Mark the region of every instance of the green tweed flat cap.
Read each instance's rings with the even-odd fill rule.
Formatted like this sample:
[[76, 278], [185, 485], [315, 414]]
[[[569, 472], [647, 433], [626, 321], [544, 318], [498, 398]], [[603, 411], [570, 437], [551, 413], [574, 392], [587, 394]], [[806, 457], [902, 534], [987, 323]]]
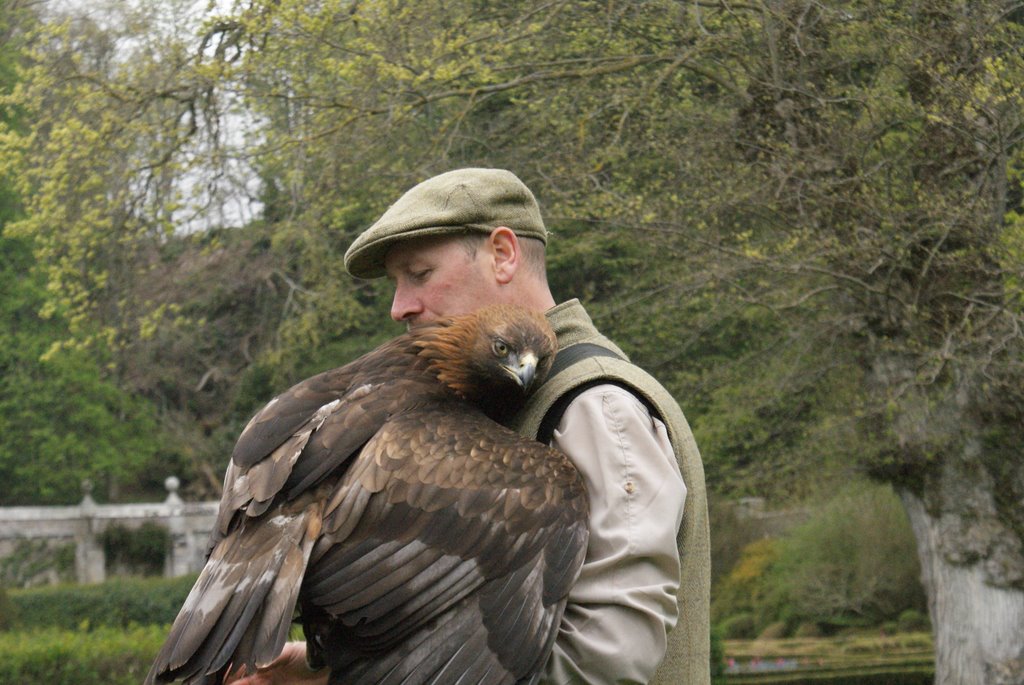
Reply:
[[519, 236], [537, 238], [546, 243], [547, 235], [535, 197], [525, 184], [511, 172], [499, 169], [467, 168], [448, 172], [426, 180], [410, 189], [382, 215], [380, 219], [357, 237], [345, 254], [345, 266], [348, 272], [358, 278], [375, 278], [385, 275], [384, 262], [387, 251], [398, 242], [417, 237], [476, 232], [488, 233], [496, 227], [503, 226], [510, 228]]

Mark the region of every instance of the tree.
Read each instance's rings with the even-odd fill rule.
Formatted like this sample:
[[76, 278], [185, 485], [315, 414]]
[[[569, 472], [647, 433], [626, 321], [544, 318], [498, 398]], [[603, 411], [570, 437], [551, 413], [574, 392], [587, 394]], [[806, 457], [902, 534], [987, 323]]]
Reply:
[[966, 683], [1018, 682], [1022, 676], [1024, 605], [1021, 500], [1022, 376], [1020, 220], [1021, 92], [1021, 9], [1016, 3], [857, 3], [836, 7], [785, 1], [764, 3], [758, 12], [736, 19], [746, 30], [731, 35], [733, 61], [745, 84], [730, 136], [735, 152], [717, 158], [731, 171], [740, 167], [755, 180], [749, 201], [761, 216], [750, 216], [754, 229], [746, 245], [719, 244], [727, 257], [742, 258], [751, 269], [746, 297], [771, 310], [827, 356], [859, 379], [843, 408], [859, 432], [860, 467], [897, 487], [915, 530], [936, 637], [937, 682]]
[[[125, 452], [143, 456], [161, 441], [163, 467], [154, 482], [173, 472], [185, 477], [192, 497], [217, 493], [226, 452], [243, 419], [233, 409], [244, 371], [272, 339], [292, 282], [258, 225], [241, 236], [223, 231], [225, 196], [239, 192], [232, 177], [240, 161], [227, 153], [233, 144], [230, 93], [212, 88], [217, 77], [195, 55], [202, 50], [172, 4], [137, 8], [113, 1], [53, 19], [24, 34], [23, 84], [4, 99], [23, 113], [22, 126], [0, 129], [0, 158], [26, 208], [11, 220], [4, 234], [33, 253], [17, 264], [43, 279], [32, 282], [45, 291], [29, 299], [46, 327], [45, 344], [17, 347], [51, 365], [62, 355], [73, 359], [83, 373], [91, 363], [97, 381], [123, 390], [155, 407], [161, 428], [139, 431], [150, 438], [147, 449]], [[24, 392], [10, 406], [27, 421], [38, 409], [39, 392]], [[102, 400], [82, 394], [80, 401], [102, 406]], [[102, 450], [94, 455], [99, 469]]]
[[[166, 288], [155, 298], [144, 279], [171, 240], [189, 168], [210, 188], [232, 153], [251, 163], [262, 185], [263, 222], [252, 245], [269, 245], [265, 272], [281, 294], [285, 314], [254, 360], [225, 374], [245, 386], [237, 397], [365, 348], [395, 330], [383, 326], [385, 287], [350, 281], [340, 266], [345, 246], [401, 191], [435, 172], [466, 164], [511, 167], [537, 192], [553, 235], [550, 257], [557, 296], [582, 294], [601, 325], [676, 392], [703, 443], [711, 476], [767, 474], [779, 486], [808, 481], [803, 465], [866, 471], [896, 486], [915, 526], [936, 634], [939, 681], [973, 683], [1020, 678], [1024, 600], [1021, 432], [1021, 331], [1024, 240], [1021, 212], [1021, 7], [1010, 0], [821, 3], [799, 0], [733, 2], [397, 2], [393, 0], [254, 0], [208, 20], [197, 37], [165, 33], [136, 42], [121, 34], [124, 59], [87, 26], [49, 36], [18, 100], [33, 113], [30, 136], [3, 139], [0, 158], [28, 169], [19, 186], [30, 213], [17, 229], [33, 239], [48, 275], [50, 307], [67, 311], [78, 340], [103, 330], [121, 374], [145, 354], [146, 336], [184, 318], [185, 293]], [[222, 136], [238, 106], [244, 106], [244, 137]]]
[[[1019, 679], [1024, 613], [1021, 500], [1021, 277], [1018, 170], [1021, 152], [1021, 9], [1013, 2], [852, 3], [837, 8], [798, 0], [739, 5], [644, 3], [517, 6], [510, 18], [488, 5], [409, 8], [387, 3], [362, 3], [336, 23], [293, 35], [323, 37], [316, 57], [303, 63], [336, 65], [334, 88], [298, 91], [311, 106], [311, 129], [331, 136], [385, 130], [393, 164], [421, 158], [439, 165], [483, 160], [525, 169], [554, 223], [588, 244], [575, 261], [606, 250], [635, 268], [610, 272], [613, 288], [594, 310], [610, 319], [626, 307], [638, 342], [646, 319], [677, 333], [705, 313], [704, 330], [718, 331], [726, 321], [718, 304], [738, 317], [744, 306], [762, 308], [778, 323], [757, 326], [750, 352], [773, 360], [768, 374], [780, 395], [809, 389], [830, 400], [812, 423], [857, 435], [851, 450], [860, 468], [897, 486], [915, 528], [936, 632], [939, 682], [988, 682]], [[760, 417], [765, 426], [801, 426], [800, 411]], [[445, 149], [417, 147], [425, 131], [440, 131]], [[426, 23], [446, 32], [444, 40], [429, 45], [420, 28]], [[487, 19], [503, 26], [530, 27], [529, 41], [512, 29], [489, 34]], [[466, 46], [488, 44], [487, 58]], [[659, 352], [638, 344], [639, 357]]]
[[[45, 289], [36, 272], [30, 241], [8, 235], [7, 224], [20, 218], [19, 201], [8, 178], [0, 177], [0, 379], [0, 478], [5, 484], [0, 504], [76, 503], [80, 498], [83, 479], [116, 488], [136, 478], [156, 452], [153, 417], [149, 407], [102, 378], [100, 370], [88, 357], [70, 350], [56, 353], [44, 362], [40, 359], [53, 343], [63, 337], [65, 325], [60, 316], [41, 318], [38, 311], [46, 304]], [[9, 93], [16, 84], [21, 41], [34, 16], [17, 2], [5, 2], [0, 13], [0, 92]], [[13, 107], [0, 109], [0, 124], [11, 130], [24, 127], [23, 114]]]

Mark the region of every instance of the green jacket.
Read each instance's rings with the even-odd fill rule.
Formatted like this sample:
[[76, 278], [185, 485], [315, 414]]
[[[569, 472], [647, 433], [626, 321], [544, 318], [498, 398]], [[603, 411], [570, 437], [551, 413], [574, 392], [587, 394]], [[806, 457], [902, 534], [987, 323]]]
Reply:
[[668, 652], [651, 683], [655, 685], [707, 685], [710, 681], [709, 633], [710, 545], [705, 482], [702, 462], [688, 423], [674, 398], [650, 375], [626, 360], [626, 355], [609, 340], [599, 333], [578, 300], [570, 300], [551, 309], [547, 315], [556, 333], [560, 350], [578, 343], [595, 344], [612, 351], [620, 357], [598, 356], [582, 359], [546, 381], [534, 394], [528, 404], [513, 422], [513, 428], [524, 435], [535, 437], [546, 413], [561, 396], [580, 385], [596, 380], [605, 380], [627, 386], [640, 398], [653, 408], [666, 425], [687, 491], [682, 524], [677, 537], [680, 552], [681, 576], [678, 594], [679, 622], [668, 636]]

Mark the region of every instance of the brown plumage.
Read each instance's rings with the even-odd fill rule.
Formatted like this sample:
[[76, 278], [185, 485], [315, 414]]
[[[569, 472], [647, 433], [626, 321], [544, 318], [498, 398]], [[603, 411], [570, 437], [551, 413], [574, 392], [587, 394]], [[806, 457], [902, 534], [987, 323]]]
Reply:
[[310, 378], [273, 399], [248, 424], [236, 444], [227, 473], [209, 560], [178, 616], [146, 682], [220, 683], [225, 671], [266, 665], [280, 653], [296, 608], [305, 631], [310, 663], [331, 668], [331, 683], [533, 683], [553, 644], [568, 592], [578, 573], [586, 547], [586, 498], [579, 475], [563, 454], [514, 433], [494, 422], [516, 411], [550, 366], [556, 341], [542, 316], [517, 308], [493, 307], [410, 331], [347, 365]]

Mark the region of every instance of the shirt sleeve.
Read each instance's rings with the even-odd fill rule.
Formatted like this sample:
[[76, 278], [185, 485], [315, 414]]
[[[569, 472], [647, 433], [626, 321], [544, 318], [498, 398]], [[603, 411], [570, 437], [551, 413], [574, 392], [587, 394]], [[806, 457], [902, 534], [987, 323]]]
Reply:
[[581, 574], [570, 594], [553, 651], [540, 682], [547, 684], [584, 683], [647, 683], [664, 657], [667, 646], [667, 634], [677, 622], [680, 566], [676, 537], [682, 520], [686, 489], [664, 424], [627, 390], [614, 385], [599, 385], [585, 391], [570, 403], [553, 435], [552, 445], [566, 453], [584, 477], [590, 500], [590, 540]]

